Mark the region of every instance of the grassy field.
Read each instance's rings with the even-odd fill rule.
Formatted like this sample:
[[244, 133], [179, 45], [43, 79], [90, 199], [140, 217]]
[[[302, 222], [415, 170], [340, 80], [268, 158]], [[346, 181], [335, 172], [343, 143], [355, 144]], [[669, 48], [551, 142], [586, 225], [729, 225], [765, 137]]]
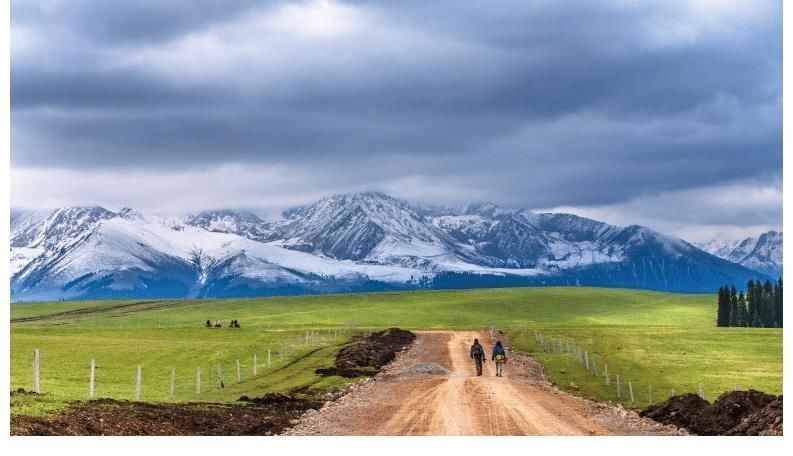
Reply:
[[[533, 330], [540, 330], [547, 339], [563, 339], [582, 347], [601, 365], [606, 362], [612, 375], [620, 373], [627, 398], [627, 381], [633, 382], [639, 406], [647, 405], [647, 385], [653, 385], [655, 401], [662, 400], [675, 388], [678, 392], [695, 390], [703, 382], [708, 398], [737, 384], [775, 393], [781, 392], [782, 330], [774, 329], [715, 328], [715, 296], [673, 294], [633, 290], [549, 287], [308, 296], [247, 299], [158, 301], [140, 304], [124, 301], [11, 304], [11, 388], [31, 389], [31, 361], [34, 348], [41, 351], [41, 390], [47, 394], [39, 399], [18, 396], [12, 400], [12, 413], [37, 414], [60, 408], [67, 401], [88, 398], [89, 359], [96, 358], [96, 397], [133, 398], [135, 367], [143, 366], [142, 400], [167, 401], [171, 367], [176, 369], [175, 401], [235, 401], [240, 395], [257, 396], [269, 391], [318, 390], [342, 385], [349, 380], [338, 377], [318, 377], [313, 369], [331, 365], [336, 352], [354, 332], [396, 326], [408, 329], [484, 329], [491, 325], [505, 330], [517, 349], [532, 353], [545, 365], [555, 382], [563, 387], [574, 381], [580, 389], [577, 394], [615, 400], [614, 387], [606, 388], [602, 378], [593, 377], [568, 354], [541, 352]], [[241, 330], [202, 328], [206, 319], [240, 320]], [[252, 376], [253, 355], [258, 357], [259, 365], [265, 364], [268, 347], [271, 352], [271, 368], [260, 368], [257, 377]], [[202, 394], [195, 395], [195, 370], [202, 368]], [[305, 344], [305, 331], [316, 331], [325, 338]], [[217, 389], [217, 364], [221, 364], [225, 388]], [[236, 381], [236, 359], [241, 360], [242, 383]], [[291, 346], [293, 352], [280, 361], [279, 350]]]

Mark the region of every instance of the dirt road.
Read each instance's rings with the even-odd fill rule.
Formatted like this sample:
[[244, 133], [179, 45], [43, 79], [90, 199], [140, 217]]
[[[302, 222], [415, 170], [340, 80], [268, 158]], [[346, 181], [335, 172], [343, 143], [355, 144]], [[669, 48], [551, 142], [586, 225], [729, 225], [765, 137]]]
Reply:
[[[530, 358], [512, 355], [502, 377], [495, 377], [493, 362], [485, 363], [484, 376], [476, 377], [474, 366], [469, 356], [469, 348], [474, 338], [479, 338], [489, 351], [494, 342], [487, 333], [467, 332], [421, 332], [412, 348], [404, 353], [380, 376], [318, 412], [306, 415], [290, 434], [319, 435], [558, 435], [669, 434], [675, 431], [640, 418], [634, 413], [573, 397], [552, 387], [543, 377], [541, 367]], [[425, 373], [415, 366], [432, 366], [425, 363], [437, 363], [450, 371]]]

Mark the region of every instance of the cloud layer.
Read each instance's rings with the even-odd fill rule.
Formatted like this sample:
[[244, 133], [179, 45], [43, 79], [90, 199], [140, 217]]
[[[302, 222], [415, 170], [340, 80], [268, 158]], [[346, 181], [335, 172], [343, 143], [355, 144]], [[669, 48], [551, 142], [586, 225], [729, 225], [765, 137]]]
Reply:
[[[14, 205], [117, 203], [153, 209], [195, 209], [196, 204], [251, 207], [307, 201], [319, 194], [354, 189], [377, 189], [433, 203], [454, 203], [474, 199], [530, 208], [565, 207], [578, 212], [605, 207], [630, 209], [633, 200], [649, 201], [678, 226], [703, 226], [700, 214], [679, 213], [663, 195], [704, 195], [746, 185], [754, 189], [781, 188], [781, 2], [671, 1], [650, 5], [644, 2], [454, 2], [325, 1], [287, 2], [97, 1], [19, 1], [12, 7], [12, 161]], [[781, 226], [781, 192], [761, 192], [776, 210], [764, 211], [751, 225]], [[743, 218], [716, 209], [707, 226], [742, 226]], [[220, 188], [211, 199], [196, 198], [196, 193], [173, 194], [172, 181], [188, 188]], [[112, 190], [90, 184], [106, 178], [119, 184]], [[732, 197], [708, 203], [740, 207]], [[243, 176], [236, 185], [223, 176]], [[59, 192], [52, 181], [71, 191]]]

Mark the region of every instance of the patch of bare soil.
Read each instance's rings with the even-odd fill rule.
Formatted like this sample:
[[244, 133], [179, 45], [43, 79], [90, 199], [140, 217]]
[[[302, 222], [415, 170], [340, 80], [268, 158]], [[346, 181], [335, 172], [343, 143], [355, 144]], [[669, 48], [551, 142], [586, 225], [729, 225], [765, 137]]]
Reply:
[[151, 310], [168, 307], [173, 307], [177, 303], [174, 301], [140, 301], [138, 302], [126, 303], [107, 306], [91, 307], [82, 308], [29, 317], [20, 317], [11, 319], [11, 323], [39, 322], [48, 320], [61, 319], [85, 315], [103, 313], [115, 313], [121, 311], [125, 314], [140, 311]]
[[334, 367], [317, 369], [315, 373], [326, 376], [335, 375], [350, 378], [365, 376], [370, 377], [376, 375], [384, 366], [393, 361], [397, 353], [407, 348], [417, 338], [414, 333], [397, 328], [390, 328], [384, 331], [375, 332], [352, 343], [341, 349], [336, 357]]
[[782, 398], [754, 390], [747, 391], [730, 391], [719, 396], [712, 404], [696, 395], [691, 393], [672, 397], [662, 403], [651, 406], [641, 412], [641, 415], [662, 423], [678, 425], [697, 435], [782, 435]]
[[51, 417], [13, 416], [11, 420], [11, 435], [134, 435], [157, 436], [214, 435], [232, 436], [241, 435], [276, 435], [291, 425], [291, 421], [310, 409], [321, 407], [322, 401], [310, 398], [306, 399], [283, 394], [269, 394], [261, 398], [250, 399], [243, 397], [245, 405], [208, 403], [160, 404], [103, 399], [87, 402], [77, 402], [65, 411]]

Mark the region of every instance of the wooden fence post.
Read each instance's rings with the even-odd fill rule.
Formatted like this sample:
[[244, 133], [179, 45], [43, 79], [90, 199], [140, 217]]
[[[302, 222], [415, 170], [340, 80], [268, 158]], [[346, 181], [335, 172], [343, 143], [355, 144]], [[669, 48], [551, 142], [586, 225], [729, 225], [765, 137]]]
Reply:
[[698, 388], [698, 395], [703, 399], [705, 399], [703, 384], [701, 383], [699, 383]]
[[653, 395], [652, 386], [650, 385], [648, 385], [648, 404], [651, 405], [653, 404]]
[[676, 390], [677, 389], [673, 388], [671, 390], [671, 396], [676, 396]]
[[609, 377], [607, 364], [604, 363], [604, 369], [605, 385], [608, 386], [610, 385], [610, 379]]
[[631, 403], [633, 407], [636, 407], [636, 402], [631, 382], [629, 382], [629, 391]]
[[594, 376], [598, 376], [598, 371], [595, 359], [593, 357], [592, 362], [592, 375]]
[[170, 383], [169, 394], [169, 398], [170, 400], [174, 400], [175, 394], [175, 369], [176, 368], [172, 367], [171, 372]]
[[734, 386], [734, 391], [739, 391], [739, 386], [740, 385], [736, 384]]
[[236, 372], [237, 382], [240, 383], [241, 383], [241, 376], [240, 361], [238, 360], [236, 360]]
[[309, 343], [309, 331], [306, 331], [305, 340], [305, 345], [308, 345]]
[[271, 363], [271, 350], [272, 349], [268, 348], [267, 353], [267, 369], [270, 369]]
[[253, 357], [253, 376], [255, 377], [257, 374], [257, 354], [255, 353]]
[[195, 386], [195, 395], [199, 395], [201, 391], [201, 368], [197, 367], [196, 371]]
[[135, 391], [135, 399], [136, 401], [140, 401], [141, 393], [142, 371], [142, 367], [141, 366], [137, 366], [136, 372]]
[[222, 371], [221, 366], [222, 365], [218, 364], [217, 371], [217, 384], [219, 389], [225, 388], [222, 380]]
[[34, 349], [33, 364], [33, 390], [36, 394], [40, 394], [40, 364], [39, 349]]
[[590, 370], [590, 367], [588, 355], [588, 351], [585, 351], [584, 354], [585, 366], [587, 370]]
[[620, 399], [621, 399], [621, 389], [620, 376], [618, 375], [616, 375], [616, 388], [617, 398]]
[[95, 360], [91, 358], [90, 365], [89, 390], [89, 397], [93, 397], [94, 395], [95, 379]]

